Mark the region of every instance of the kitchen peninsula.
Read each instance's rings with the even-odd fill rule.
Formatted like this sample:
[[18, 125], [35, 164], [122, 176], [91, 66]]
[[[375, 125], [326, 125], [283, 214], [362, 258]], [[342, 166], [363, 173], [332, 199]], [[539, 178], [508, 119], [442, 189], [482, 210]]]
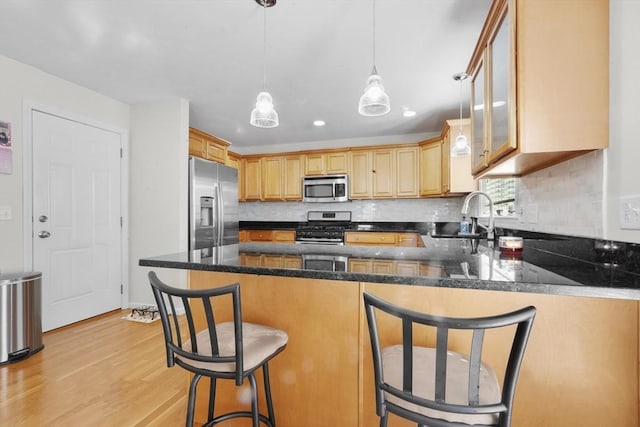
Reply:
[[[456, 316], [473, 316], [506, 311], [527, 305], [536, 305], [538, 312], [518, 383], [513, 426], [563, 426], [638, 425], [638, 301], [640, 297], [640, 275], [632, 268], [625, 268], [609, 247], [599, 251], [580, 249], [580, 239], [525, 239], [525, 248], [520, 257], [505, 256], [485, 241], [458, 239], [434, 239], [425, 235], [424, 248], [376, 247], [244, 243], [185, 253], [141, 259], [140, 265], [156, 268], [189, 269], [189, 287], [196, 288], [219, 286], [234, 282], [241, 283], [244, 320], [263, 323], [287, 330], [290, 345], [272, 365], [272, 386], [278, 422], [281, 426], [376, 426], [370, 349], [362, 306], [362, 292], [366, 291], [414, 309]], [[233, 405], [235, 391], [221, 384], [220, 398], [223, 406]], [[575, 254], [588, 252], [591, 260], [568, 256], [562, 247], [571, 247]], [[204, 419], [205, 387], [199, 394], [199, 418]], [[501, 361], [493, 360], [490, 350], [486, 357], [501, 371]], [[624, 259], [633, 258], [635, 246], [626, 250]], [[391, 426], [406, 425], [392, 420]]]

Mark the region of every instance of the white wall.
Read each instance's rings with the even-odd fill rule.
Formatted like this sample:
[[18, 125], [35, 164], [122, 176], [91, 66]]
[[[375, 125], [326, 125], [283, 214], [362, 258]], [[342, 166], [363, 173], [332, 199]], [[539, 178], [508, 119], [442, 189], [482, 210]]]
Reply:
[[[146, 274], [151, 269], [137, 266], [140, 258], [179, 252], [187, 250], [188, 174], [188, 140], [189, 106], [187, 101], [182, 99], [173, 99], [131, 106], [130, 185], [130, 204], [131, 220], [129, 226], [130, 233], [129, 300], [131, 306], [154, 303], [149, 283]], [[175, 286], [186, 287], [186, 272], [179, 270], [163, 269], [159, 274], [162, 280]]]
[[13, 149], [13, 174], [0, 174], [0, 206], [11, 208], [12, 219], [0, 221], [0, 272], [21, 271], [25, 268], [23, 230], [24, 205], [23, 200], [23, 158], [26, 143], [31, 143], [23, 139], [23, 110], [25, 102], [52, 109], [57, 112], [126, 131], [129, 127], [129, 106], [77, 85], [60, 79], [27, 65], [22, 64], [0, 55], [0, 82], [2, 86], [0, 98], [0, 121], [11, 122]]
[[609, 148], [606, 154], [606, 173], [604, 206], [604, 234], [607, 239], [640, 243], [640, 230], [626, 230], [620, 228], [620, 197], [629, 196], [640, 196], [640, 59], [638, 43], [640, 39], [640, 0], [610, 0], [610, 133]]

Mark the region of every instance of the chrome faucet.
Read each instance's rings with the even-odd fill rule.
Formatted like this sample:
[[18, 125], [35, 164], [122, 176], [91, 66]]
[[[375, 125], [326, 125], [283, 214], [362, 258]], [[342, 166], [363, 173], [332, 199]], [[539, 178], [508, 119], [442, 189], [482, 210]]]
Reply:
[[[476, 196], [482, 195], [486, 197], [489, 202], [490, 213], [488, 227], [486, 228], [487, 232], [487, 240], [494, 240], [494, 221], [493, 202], [491, 198], [487, 193], [480, 191], [475, 191], [468, 194], [464, 200], [463, 205], [461, 212], [463, 219], [468, 216], [469, 212], [469, 204], [472, 199]], [[477, 224], [477, 218], [473, 218], [473, 227], [472, 232], [475, 233]]]

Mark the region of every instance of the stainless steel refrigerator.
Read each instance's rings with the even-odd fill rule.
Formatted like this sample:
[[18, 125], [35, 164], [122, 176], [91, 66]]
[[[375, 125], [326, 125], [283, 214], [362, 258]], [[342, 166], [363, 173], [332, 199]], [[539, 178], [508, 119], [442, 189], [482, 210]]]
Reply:
[[238, 170], [230, 167], [196, 157], [189, 157], [189, 250], [205, 249], [223, 245], [238, 244], [239, 238]]

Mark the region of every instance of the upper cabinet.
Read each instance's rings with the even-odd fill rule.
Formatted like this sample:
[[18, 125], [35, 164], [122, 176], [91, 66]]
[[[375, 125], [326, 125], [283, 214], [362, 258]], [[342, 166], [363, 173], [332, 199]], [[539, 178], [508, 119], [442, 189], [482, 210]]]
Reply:
[[451, 157], [451, 143], [460, 133], [470, 138], [470, 119], [457, 119], [455, 120], [447, 120], [441, 136], [420, 142], [420, 195], [424, 197], [437, 197], [458, 195], [471, 192], [477, 189], [477, 183], [471, 172], [471, 159], [469, 155]]
[[304, 175], [319, 175], [342, 174], [347, 173], [347, 165], [348, 163], [346, 151], [324, 151], [322, 152], [315, 152], [306, 154], [304, 164]]
[[500, 175], [524, 175], [593, 150], [606, 148], [608, 144], [608, 116], [609, 112], [608, 91], [609, 79], [608, 62], [609, 4], [607, 0], [565, 1], [495, 0], [492, 6], [467, 71], [471, 77], [472, 171], [477, 176]]
[[[227, 164], [228, 160], [228, 156], [227, 154], [230, 143], [214, 136], [194, 128], [189, 128], [189, 154], [198, 157], [214, 161], [223, 164]], [[233, 159], [231, 165], [233, 167]]]

